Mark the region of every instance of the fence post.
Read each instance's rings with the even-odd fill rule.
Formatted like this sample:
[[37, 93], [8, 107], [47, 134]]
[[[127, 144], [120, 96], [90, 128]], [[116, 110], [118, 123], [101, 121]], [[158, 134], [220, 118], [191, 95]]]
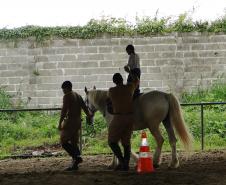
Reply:
[[82, 127], [81, 126], [80, 131], [79, 138], [80, 136], [79, 140], [79, 145], [81, 155], [82, 153]]
[[201, 149], [204, 150], [204, 111], [203, 110], [204, 106], [201, 102]]

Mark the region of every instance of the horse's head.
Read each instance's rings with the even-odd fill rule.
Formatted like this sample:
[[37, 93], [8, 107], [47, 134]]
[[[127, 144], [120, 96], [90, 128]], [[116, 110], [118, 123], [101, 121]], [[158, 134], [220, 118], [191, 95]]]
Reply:
[[[85, 99], [85, 103], [88, 109], [92, 114], [94, 116], [90, 117], [87, 117], [86, 115], [86, 122], [91, 125], [93, 125], [94, 119], [93, 119], [95, 114], [97, 110], [97, 109], [94, 104], [93, 101], [91, 94], [91, 91], [87, 91], [89, 90], [87, 89], [86, 86], [84, 90], [86, 95]], [[94, 85], [93, 90], [96, 90], [96, 88]]]

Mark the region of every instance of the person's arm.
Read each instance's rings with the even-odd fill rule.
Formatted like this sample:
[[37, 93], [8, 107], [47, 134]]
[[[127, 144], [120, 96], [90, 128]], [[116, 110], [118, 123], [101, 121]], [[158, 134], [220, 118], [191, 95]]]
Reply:
[[130, 70], [130, 66], [129, 68], [128, 64], [124, 66], [124, 69], [128, 74]]
[[90, 117], [91, 115], [91, 114], [86, 105], [83, 99], [80, 95], [78, 95], [80, 104], [81, 107], [87, 116]]
[[131, 69], [130, 70], [130, 66], [133, 66], [134, 64], [134, 57], [131, 55], [129, 55], [129, 57], [127, 65], [124, 66], [124, 70], [128, 73], [129, 73]]
[[63, 98], [63, 105], [61, 110], [61, 114], [58, 126], [58, 129], [61, 130], [62, 126], [61, 124], [66, 116], [68, 109], [68, 101], [65, 95]]

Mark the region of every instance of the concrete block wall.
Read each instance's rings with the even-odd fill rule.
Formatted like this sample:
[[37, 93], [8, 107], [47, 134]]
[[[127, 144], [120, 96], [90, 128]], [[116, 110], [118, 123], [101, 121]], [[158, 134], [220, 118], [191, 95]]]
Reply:
[[83, 40], [79, 39], [69, 39], [61, 40], [59, 39], [47, 40], [41, 43], [36, 43], [32, 38], [24, 40], [14, 41], [0, 41], [0, 87], [3, 88], [13, 96], [16, 105], [21, 100], [28, 103], [29, 107], [56, 107], [61, 105], [63, 95], [60, 88], [63, 81], [68, 80], [72, 81], [74, 90], [84, 95], [83, 89], [86, 86], [90, 88], [94, 86], [101, 89], [107, 89], [113, 85], [112, 80], [112, 75], [116, 72], [122, 73], [126, 81], [126, 74], [122, 67], [127, 63], [128, 57], [125, 51], [125, 47], [129, 44], [133, 44], [140, 57], [142, 71], [141, 88], [145, 91], [156, 89], [168, 92], [172, 92], [178, 95], [185, 91], [190, 91], [208, 87], [220, 78], [225, 81], [226, 69], [226, 34], [184, 33], [186, 34], [175, 33], [164, 36], [146, 37], [138, 36], [134, 38], [126, 37], [117, 38], [111, 37], [107, 37]]

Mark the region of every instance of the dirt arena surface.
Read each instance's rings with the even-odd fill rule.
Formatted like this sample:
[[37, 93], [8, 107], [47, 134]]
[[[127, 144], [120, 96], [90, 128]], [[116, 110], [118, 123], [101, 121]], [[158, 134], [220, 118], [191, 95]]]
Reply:
[[65, 172], [64, 170], [70, 162], [70, 159], [66, 157], [62, 158], [43, 158], [21, 159], [14, 160], [12, 159], [0, 160], [0, 185], [36, 185], [40, 184], [45, 185], [66, 185], [70, 184], [77, 185], [118, 185], [116, 184], [125, 185], [167, 185], [171, 184], [190, 185], [226, 185], [226, 150], [220, 150], [222, 151], [201, 152], [192, 154], [187, 161], [183, 154], [179, 153], [181, 166], [177, 169], [168, 169], [167, 164], [170, 158], [170, 154], [168, 153], [163, 154], [163, 161], [162, 166], [153, 173], [149, 174], [137, 174], [133, 167], [133, 163], [131, 166], [131, 170], [128, 172], [115, 172], [107, 169], [112, 157], [108, 155], [84, 156], [84, 161], [81, 165], [79, 171], [75, 172]]

